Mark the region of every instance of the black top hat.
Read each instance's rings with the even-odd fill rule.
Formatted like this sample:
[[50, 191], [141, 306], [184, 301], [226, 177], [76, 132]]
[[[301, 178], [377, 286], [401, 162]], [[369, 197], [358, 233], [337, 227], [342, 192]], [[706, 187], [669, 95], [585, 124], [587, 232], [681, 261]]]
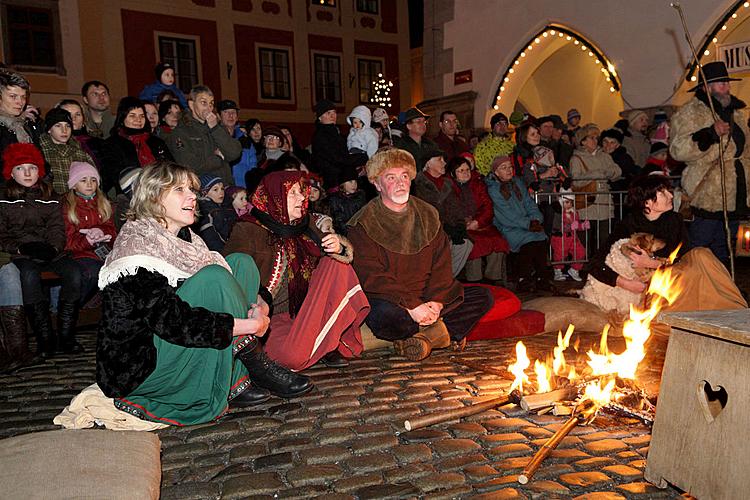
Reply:
[[[715, 61], [703, 65], [703, 73], [705, 76], [705, 83], [739, 81], [742, 79], [734, 78], [730, 78], [725, 63], [722, 61]], [[689, 90], [690, 92], [694, 92], [704, 83], [702, 78], [700, 78], [702, 82]]]

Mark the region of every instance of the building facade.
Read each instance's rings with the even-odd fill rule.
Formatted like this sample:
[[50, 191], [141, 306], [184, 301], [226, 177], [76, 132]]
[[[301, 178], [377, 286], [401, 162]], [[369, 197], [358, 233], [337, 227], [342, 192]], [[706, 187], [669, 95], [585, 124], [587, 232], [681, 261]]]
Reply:
[[27, 75], [32, 87], [32, 103], [46, 110], [63, 97], [80, 98], [81, 85], [90, 79], [107, 82], [113, 98], [113, 109], [119, 97], [136, 94], [155, 78], [154, 67], [159, 60], [175, 65], [178, 85], [185, 91], [197, 83], [208, 85], [218, 99], [233, 99], [241, 106], [240, 118], [258, 117], [264, 122], [290, 125], [303, 142], [312, 134], [313, 104], [322, 97], [334, 101], [340, 114], [359, 104], [370, 104], [378, 74], [393, 82], [389, 112], [396, 115], [402, 103], [409, 104], [411, 97], [407, 3], [395, 0], [0, 0], [0, 20], [3, 26], [2, 60]]

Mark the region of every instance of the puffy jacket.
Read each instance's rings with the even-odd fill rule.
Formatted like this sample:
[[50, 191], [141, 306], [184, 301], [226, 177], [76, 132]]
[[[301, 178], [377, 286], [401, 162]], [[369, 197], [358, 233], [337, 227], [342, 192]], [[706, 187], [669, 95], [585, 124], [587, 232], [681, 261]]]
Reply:
[[65, 247], [66, 237], [60, 202], [56, 197], [46, 200], [42, 198], [40, 189], [36, 187], [26, 189], [22, 197], [16, 200], [0, 199], [0, 250], [17, 255], [19, 246], [25, 243], [38, 242], [44, 242], [53, 246], [60, 253]]
[[[347, 139], [347, 146], [349, 150], [356, 148], [361, 150], [367, 153], [369, 158], [378, 150], [378, 136], [376, 131], [371, 128], [371, 112], [365, 105], [360, 105], [355, 107], [347, 118], [347, 121], [351, 127]], [[359, 119], [363, 124], [362, 128], [358, 129], [353, 127], [353, 118]]]
[[75, 211], [79, 222], [75, 226], [68, 217], [68, 206], [67, 202], [62, 202], [63, 217], [65, 225], [66, 241], [65, 249], [71, 252], [71, 256], [76, 259], [85, 258], [89, 258], [101, 260], [96, 254], [92, 246], [86, 239], [85, 235], [79, 232], [80, 229], [87, 229], [98, 228], [102, 230], [104, 234], [112, 237], [108, 244], [111, 248], [116, 236], [116, 229], [114, 223], [114, 214], [106, 221], [102, 221], [101, 217], [97, 209], [97, 202], [96, 198], [89, 200], [76, 196], [76, 202]]
[[165, 90], [170, 90], [176, 95], [183, 109], [187, 109], [188, 107], [186, 99], [182, 91], [174, 84], [170, 85], [166, 85], [159, 81], [155, 81], [147, 85], [146, 85], [139, 95], [139, 99], [153, 103], [155, 102], [159, 94]]

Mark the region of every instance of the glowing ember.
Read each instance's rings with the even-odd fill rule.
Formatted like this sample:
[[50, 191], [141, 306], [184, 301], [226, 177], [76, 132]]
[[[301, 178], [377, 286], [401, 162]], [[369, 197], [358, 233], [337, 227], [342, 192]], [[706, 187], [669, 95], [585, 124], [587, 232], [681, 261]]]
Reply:
[[530, 365], [530, 361], [527, 355], [527, 351], [525, 346], [520, 340], [516, 345], [516, 362], [508, 366], [508, 371], [514, 375], [515, 379], [509, 391], [510, 392], [517, 388], [523, 394], [523, 384], [530, 381], [524, 372]]
[[552, 390], [551, 383], [551, 373], [548, 367], [545, 363], [541, 363], [539, 360], [535, 360], [534, 369], [536, 375], [538, 388], [537, 392], [540, 393], [549, 392]]

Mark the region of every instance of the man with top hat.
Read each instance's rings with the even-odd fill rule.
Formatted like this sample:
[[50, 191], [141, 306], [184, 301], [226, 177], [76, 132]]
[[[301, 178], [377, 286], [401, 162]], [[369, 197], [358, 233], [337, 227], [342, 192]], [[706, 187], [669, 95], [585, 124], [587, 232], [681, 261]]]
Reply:
[[427, 129], [427, 123], [430, 117], [417, 108], [414, 107], [407, 110], [404, 115], [404, 121], [406, 129], [406, 134], [399, 138], [394, 139], [394, 147], [408, 151], [413, 156], [417, 165], [423, 165], [425, 160], [426, 155], [439, 148], [435, 142], [425, 136]]
[[344, 171], [357, 170], [365, 164], [368, 158], [366, 153], [350, 154], [348, 151], [346, 137], [342, 136], [336, 124], [337, 114], [335, 103], [324, 99], [317, 102], [314, 108], [316, 118], [315, 129], [312, 140], [312, 170], [322, 175], [324, 183], [324, 189], [329, 190], [336, 189], [341, 183], [340, 179]]
[[[694, 247], [709, 247], [719, 260], [728, 265], [731, 248], [727, 247], [723, 218], [719, 158], [720, 150], [719, 141], [723, 142], [727, 204], [729, 216], [730, 236], [736, 234], [741, 219], [749, 216], [748, 180], [750, 176], [750, 148], [746, 147], [750, 134], [746, 104], [732, 95], [729, 81], [739, 81], [729, 76], [724, 62], [710, 62], [703, 66], [705, 82], [701, 76], [701, 83], [691, 90], [695, 96], [679, 109], [672, 118], [670, 134], [670, 154], [676, 161], [683, 161], [687, 165], [682, 174], [682, 187], [690, 199], [694, 219], [689, 228], [691, 243]], [[708, 99], [712, 99], [717, 119], [712, 114]]]

